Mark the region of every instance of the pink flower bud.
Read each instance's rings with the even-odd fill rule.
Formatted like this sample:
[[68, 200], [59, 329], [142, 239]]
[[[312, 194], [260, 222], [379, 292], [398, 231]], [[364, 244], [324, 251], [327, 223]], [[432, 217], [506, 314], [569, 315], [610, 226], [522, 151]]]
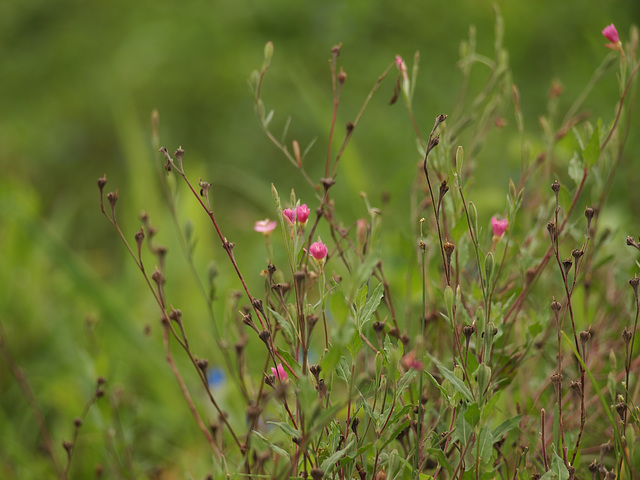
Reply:
[[324, 261], [325, 257], [327, 256], [328, 250], [326, 246], [320, 241], [312, 244], [309, 249], [309, 252], [316, 261], [320, 262]]
[[395, 60], [400, 73], [402, 78], [402, 90], [405, 100], [409, 98], [410, 94], [410, 82], [407, 71], [407, 67], [404, 61], [400, 55], [396, 55]]
[[619, 38], [617, 30], [613, 23], [603, 28], [602, 33], [611, 43], [605, 44], [605, 47], [614, 50], [620, 51], [621, 55], [624, 56], [624, 51], [622, 47], [622, 43]]
[[270, 232], [274, 230], [277, 224], [277, 221], [270, 221], [268, 218], [264, 220], [256, 221], [254, 225], [254, 231], [267, 235], [271, 233]]
[[272, 373], [280, 382], [284, 382], [288, 380], [288, 375], [284, 369], [281, 363], [279, 363], [276, 368], [272, 367], [271, 366]]
[[603, 37], [604, 35], [611, 43], [615, 44], [619, 42], [619, 36], [616, 28], [614, 24], [611, 24], [607, 26], [602, 30]]
[[305, 225], [310, 214], [310, 210], [305, 203], [296, 208], [297, 221], [302, 225]]
[[288, 208], [283, 210], [283, 214], [284, 216], [288, 221], [290, 225], [291, 225], [295, 224], [296, 220], [296, 213], [291, 209]]
[[494, 236], [499, 237], [503, 235], [506, 230], [508, 226], [508, 220], [506, 219], [499, 220], [498, 218], [494, 217], [491, 218], [491, 223], [493, 230]]

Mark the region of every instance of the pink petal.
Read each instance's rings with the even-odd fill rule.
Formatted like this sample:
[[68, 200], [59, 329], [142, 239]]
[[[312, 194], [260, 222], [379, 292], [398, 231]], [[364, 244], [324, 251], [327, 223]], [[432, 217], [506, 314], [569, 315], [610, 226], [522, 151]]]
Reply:
[[283, 210], [283, 214], [287, 220], [288, 220], [291, 225], [295, 224], [296, 220], [296, 213], [291, 209], [288, 208]]
[[310, 214], [310, 210], [306, 204], [302, 204], [296, 208], [297, 219], [300, 224], [305, 224]]
[[508, 226], [508, 220], [506, 219], [499, 220], [498, 218], [494, 217], [491, 218], [491, 223], [493, 230], [494, 236], [501, 237], [504, 233], [506, 230]]
[[610, 42], [614, 43], [614, 44], [619, 42], [619, 36], [616, 28], [614, 24], [611, 24], [607, 26], [602, 30], [603, 37], [604, 35]]
[[316, 242], [311, 245], [309, 249], [309, 253], [311, 254], [314, 259], [319, 261], [324, 259], [327, 255], [328, 251], [327, 247], [321, 242]]
[[257, 221], [255, 222], [254, 227], [254, 231], [265, 234], [267, 234], [274, 230], [277, 224], [276, 221], [271, 221], [267, 218], [268, 219]]

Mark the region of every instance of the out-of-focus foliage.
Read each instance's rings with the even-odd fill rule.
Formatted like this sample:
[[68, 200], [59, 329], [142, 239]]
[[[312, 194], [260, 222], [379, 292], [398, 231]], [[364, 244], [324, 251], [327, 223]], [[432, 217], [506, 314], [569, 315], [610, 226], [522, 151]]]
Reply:
[[[262, 59], [263, 44], [273, 40], [276, 52], [263, 95], [275, 112], [274, 124], [282, 128], [291, 115], [290, 137], [304, 145], [322, 134], [306, 159], [317, 179], [322, 173], [331, 108], [330, 80], [327, 64], [332, 44], [343, 43], [341, 62], [348, 75], [337, 125], [351, 121], [375, 80], [398, 53], [409, 59], [420, 50], [421, 70], [414, 106], [419, 126], [428, 134], [435, 114], [451, 112], [462, 79], [456, 67], [460, 43], [475, 24], [479, 51], [492, 51], [494, 11], [490, 1], [427, 2], [321, 1], [317, 2], [265, 1], [82, 1], [6, 0], [0, 3], [0, 236], [0, 316], [4, 341], [27, 376], [54, 438], [57, 457], [63, 459], [61, 441], [72, 437], [74, 420], [91, 397], [97, 376], [107, 377], [109, 395], [90, 411], [74, 462], [80, 479], [97, 464], [123, 464], [123, 471], [147, 474], [161, 467], [180, 476], [208, 461], [191, 457], [198, 433], [163, 358], [156, 308], [109, 225], [99, 213], [96, 179], [107, 171], [111, 185], [119, 185], [128, 204], [121, 220], [131, 234], [139, 227], [138, 211], [148, 209], [153, 223], [168, 225], [165, 206], [155, 187], [159, 156], [154, 152], [150, 117], [154, 108], [160, 113], [159, 138], [170, 148], [182, 144], [188, 152], [190, 175], [211, 181], [214, 204], [238, 246], [239, 262], [248, 265], [262, 258], [261, 240], [250, 230], [254, 220], [276, 215], [268, 186], [276, 178], [282, 193], [305, 184], [263, 135], [256, 121], [247, 79]], [[613, 21], [626, 39], [631, 22], [640, 20], [640, 3], [634, 0], [605, 2], [563, 1], [511, 2], [497, 1], [505, 21], [505, 43], [528, 127], [535, 131], [539, 115], [544, 114], [552, 78], [561, 81], [569, 94], [559, 100], [566, 109], [604, 56], [600, 29]], [[360, 206], [352, 202], [361, 189], [377, 202], [387, 192], [396, 208], [406, 203], [418, 158], [407, 114], [399, 105], [388, 106], [394, 79], [388, 79], [374, 98], [343, 161], [340, 187], [334, 193], [356, 220]], [[4, 360], [0, 364], [0, 478], [43, 478], [52, 473], [33, 417]], [[518, 138], [508, 143], [490, 136], [477, 158], [476, 201], [486, 219], [504, 204], [504, 196], [492, 196], [496, 185], [503, 186], [519, 167]], [[618, 223], [640, 214], [635, 196], [640, 180], [631, 161], [623, 164], [610, 201]], [[222, 262], [222, 252], [201, 212], [184, 200], [181, 216], [193, 219], [198, 240], [196, 259], [203, 272], [211, 259]], [[619, 93], [613, 70], [584, 105], [595, 117], [609, 116]], [[158, 233], [160, 242], [170, 245], [169, 269], [179, 270], [179, 243], [167, 229]], [[239, 288], [225, 265], [220, 267], [220, 304], [228, 287]], [[193, 283], [171, 276], [176, 292], [191, 294]], [[193, 293], [193, 304], [180, 307], [194, 317], [203, 307]], [[215, 343], [202, 337], [198, 346], [215, 358]], [[480, 67], [469, 89], [475, 92], [484, 82]], [[407, 229], [408, 217], [384, 220]], [[631, 137], [626, 148], [637, 152], [639, 140]], [[504, 128], [517, 135], [512, 117]]]

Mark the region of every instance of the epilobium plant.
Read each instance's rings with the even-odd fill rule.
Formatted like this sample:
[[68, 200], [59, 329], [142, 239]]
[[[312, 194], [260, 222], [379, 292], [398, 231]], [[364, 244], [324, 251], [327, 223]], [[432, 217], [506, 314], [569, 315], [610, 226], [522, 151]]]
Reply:
[[[307, 169], [309, 149], [272, 132], [273, 112], [267, 112], [261, 92], [275, 48], [267, 43], [262, 67], [250, 77], [257, 117], [263, 131], [309, 185], [284, 202], [273, 185], [274, 211], [282, 232], [276, 235], [276, 221], [257, 220], [253, 229], [266, 237], [269, 261], [250, 270], [239, 268], [234, 247], [211, 205], [211, 184], [191, 181], [185, 151], [161, 149], [167, 174], [180, 177], [208, 217], [237, 276], [243, 294], [235, 296], [223, 338], [216, 332], [234, 405], [243, 404], [243, 414], [223, 408], [206, 374], [213, 366], [191, 349], [189, 335], [204, 335], [165, 300], [164, 254], [148, 242], [157, 264], [150, 275], [142, 248], [151, 235], [147, 225], [136, 236], [136, 247], [131, 248], [116, 219], [115, 194], [106, 195], [111, 209], [101, 209], [122, 237], [161, 310], [166, 357], [213, 458], [210, 476], [239, 474], [239, 478], [392, 479], [640, 478], [638, 357], [636, 335], [639, 311], [637, 265], [618, 253], [625, 240], [601, 227], [613, 178], [623, 160], [623, 145], [630, 131], [632, 86], [638, 70], [636, 29], [624, 49], [613, 24], [602, 30], [613, 49], [563, 117], [554, 103], [562, 88], [552, 88], [538, 148], [524, 123], [518, 88], [512, 83], [498, 15], [494, 55], [485, 57], [475, 51], [474, 31], [462, 45], [459, 65], [466, 81], [479, 61], [491, 70], [485, 87], [469, 102], [462, 91], [460, 104], [448, 115], [434, 113], [434, 123], [427, 131], [414, 116], [419, 56], [415, 54], [411, 71], [401, 57], [392, 58], [343, 132], [339, 150], [333, 149], [341, 94], [348, 77], [339, 62], [340, 46], [332, 48], [330, 63], [333, 109], [323, 178], [314, 179]], [[411, 261], [400, 267], [387, 260], [384, 217], [396, 213], [372, 205], [364, 192], [362, 219], [344, 217], [332, 193], [341, 160], [367, 107], [382, 85], [393, 87], [392, 104], [401, 96], [417, 139], [420, 166], [413, 185], [406, 234], [412, 243], [403, 256]], [[475, 161], [489, 130], [505, 125], [506, 117], [513, 118], [522, 142], [520, 175], [504, 185], [505, 202], [501, 212], [481, 211], [472, 187]], [[620, 97], [613, 117], [588, 123], [581, 109], [586, 95], [615, 63], [620, 65]], [[184, 376], [197, 378], [213, 410], [207, 411], [188, 388]], [[573, 135], [576, 153], [556, 152], [557, 142]], [[181, 372], [172, 357], [185, 354], [194, 368]], [[630, 291], [623, 289], [624, 276], [635, 270]], [[395, 88], [384, 81], [397, 72]], [[181, 353], [174, 352], [169, 340], [176, 341]], [[303, 194], [311, 208], [296, 199]], [[628, 245], [640, 248], [631, 236]]]

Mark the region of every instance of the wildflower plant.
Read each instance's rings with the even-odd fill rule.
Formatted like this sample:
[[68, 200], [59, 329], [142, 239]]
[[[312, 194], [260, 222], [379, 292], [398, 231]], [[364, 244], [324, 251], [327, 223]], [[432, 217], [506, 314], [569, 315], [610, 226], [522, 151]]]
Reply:
[[[613, 49], [563, 117], [552, 103], [560, 89], [553, 90], [539, 141], [533, 145], [502, 41], [502, 19], [497, 13], [494, 51], [491, 57], [475, 51], [475, 32], [462, 44], [459, 65], [464, 81], [459, 104], [448, 114], [433, 113], [434, 123], [425, 129], [414, 115], [420, 56], [414, 55], [411, 70], [400, 56], [390, 59], [350, 122], [340, 132], [337, 115], [347, 75], [339, 60], [341, 45], [332, 48], [330, 58], [332, 109], [322, 178], [314, 179], [307, 167], [319, 157], [312, 141], [303, 151], [298, 141], [272, 131], [274, 111], [267, 111], [261, 91], [274, 55], [274, 44], [265, 45], [263, 65], [250, 78], [257, 120], [267, 139], [299, 173], [307, 186], [284, 200], [273, 182], [273, 220], [256, 221], [253, 230], [266, 236], [268, 262], [251, 270], [241, 268], [236, 256], [246, 254], [227, 238], [227, 227], [218, 223], [209, 182], [191, 180], [186, 150], [160, 148], [167, 178], [177, 177], [208, 218], [235, 273], [241, 293], [233, 296], [225, 313], [226, 323], [212, 332], [222, 355], [221, 365], [211, 365], [192, 348], [188, 337], [202, 334], [168, 300], [162, 250], [150, 241], [153, 233], [145, 220], [132, 247], [116, 218], [117, 193], [104, 194], [106, 176], [99, 181], [102, 211], [121, 236], [160, 310], [166, 358], [211, 455], [210, 478], [239, 474], [241, 478], [368, 479], [637, 478], [640, 470], [638, 361], [636, 336], [639, 312], [637, 263], [620, 253], [620, 238], [605, 231], [606, 202], [629, 135], [634, 81], [638, 70], [637, 31], [623, 44], [612, 24], [602, 31]], [[340, 164], [368, 106], [386, 87], [393, 105], [401, 97], [416, 139], [418, 166], [410, 191], [408, 264], [400, 266], [386, 260], [385, 216], [397, 214], [373, 205], [363, 191], [361, 219], [344, 217], [332, 193], [339, 182]], [[513, 120], [521, 139], [519, 176], [505, 184], [502, 215], [491, 218], [474, 203], [473, 175], [488, 132], [503, 125], [505, 116]], [[620, 95], [613, 117], [588, 121], [581, 108], [585, 97], [614, 65], [619, 64]], [[224, 408], [211, 385], [211, 368], [224, 371], [234, 395], [234, 408]], [[467, 80], [479, 62], [490, 68], [485, 87], [468, 101]], [[572, 157], [556, 146], [569, 136], [576, 149]], [[202, 289], [210, 309], [214, 308], [213, 275], [208, 288]], [[185, 356], [193, 368], [181, 371], [173, 355]], [[622, 276], [632, 271], [631, 290], [623, 288]], [[640, 251], [640, 241], [629, 235], [627, 245]], [[166, 195], [175, 216], [174, 195]], [[156, 266], [148, 267], [148, 249]]]

